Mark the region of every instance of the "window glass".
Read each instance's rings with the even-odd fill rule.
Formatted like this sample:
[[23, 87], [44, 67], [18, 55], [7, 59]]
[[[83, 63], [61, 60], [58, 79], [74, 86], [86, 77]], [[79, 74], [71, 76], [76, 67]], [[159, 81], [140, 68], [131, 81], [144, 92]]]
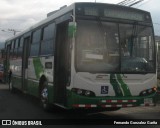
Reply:
[[15, 40], [13, 40], [12, 39], [11, 44], [10, 57], [11, 58], [15, 57], [14, 56], [14, 52], [15, 44]]
[[53, 39], [54, 35], [55, 24], [53, 24], [55, 23], [51, 24], [44, 28], [43, 36], [43, 40], [46, 40]]
[[22, 57], [23, 44], [23, 38], [22, 36], [19, 40], [18, 48], [17, 51], [17, 55], [18, 57]]
[[137, 24], [126, 24], [109, 22], [99, 21], [101, 20], [94, 21], [80, 20], [78, 21], [77, 21], [76, 44], [76, 68], [78, 71], [87, 72], [107, 72], [130, 73], [139, 73], [154, 72], [155, 70], [155, 53], [152, 27], [148, 26], [145, 26]]
[[118, 24], [114, 23], [105, 22], [97, 21], [87, 21], [79, 20], [77, 26], [76, 46], [77, 56], [76, 54], [77, 69], [80, 71], [87, 71], [92, 72], [90, 71], [97, 72], [108, 72], [106, 71], [114, 72], [119, 70], [119, 47], [118, 28]]
[[20, 47], [23, 47], [23, 37], [21, 37], [20, 40]]
[[53, 54], [53, 49], [54, 37], [55, 39], [54, 35], [55, 27], [55, 23], [53, 23], [47, 26], [43, 29], [43, 39], [41, 43], [41, 50], [40, 54], [43, 55], [48, 55]]
[[121, 54], [122, 58], [121, 63], [121, 71], [124, 72], [150, 72], [154, 71], [154, 52], [153, 39], [152, 35], [153, 35], [151, 27], [138, 25], [120, 24], [120, 28], [121, 46]]
[[15, 46], [15, 48], [18, 48], [19, 43], [19, 39], [16, 39]]
[[14, 49], [15, 45], [15, 41], [12, 41], [11, 45], [11, 49]]
[[14, 57], [13, 56], [13, 49], [11, 49], [10, 52], [10, 58]]
[[13, 56], [15, 59], [18, 55], [18, 50], [19, 42], [19, 38], [15, 40], [15, 44], [13, 52]]
[[33, 31], [32, 43], [39, 43], [41, 38], [41, 29], [38, 30], [37, 29], [34, 33]]
[[6, 48], [6, 54], [7, 58], [11, 58], [11, 42], [7, 42], [7, 44], [5, 48]]
[[16, 58], [17, 56], [17, 49], [14, 49], [13, 54], [13, 58]]
[[21, 57], [22, 55], [22, 47], [19, 47], [17, 53], [18, 57]]
[[34, 32], [33, 33], [31, 46], [30, 51], [30, 56], [38, 56], [39, 54], [39, 49], [41, 38], [41, 29], [37, 30]]
[[32, 44], [31, 47], [30, 56], [38, 56], [39, 52], [39, 43], [35, 43], [37, 44]]
[[47, 55], [52, 54], [53, 50], [53, 40], [49, 40], [44, 42], [41, 44], [41, 55]]

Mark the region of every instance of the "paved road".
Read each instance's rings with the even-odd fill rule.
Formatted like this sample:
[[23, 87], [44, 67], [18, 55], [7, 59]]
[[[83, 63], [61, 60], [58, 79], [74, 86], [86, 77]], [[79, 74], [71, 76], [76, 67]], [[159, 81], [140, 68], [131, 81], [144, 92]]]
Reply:
[[[39, 106], [39, 102], [36, 100], [34, 100], [27, 96], [19, 93], [18, 94], [10, 93], [10, 92], [7, 85], [0, 84], [0, 119], [8, 118], [11, 119], [31, 119], [38, 118], [36, 119], [47, 118], [54, 118], [53, 115], [54, 114], [44, 112]], [[58, 119], [58, 116], [57, 117]]]

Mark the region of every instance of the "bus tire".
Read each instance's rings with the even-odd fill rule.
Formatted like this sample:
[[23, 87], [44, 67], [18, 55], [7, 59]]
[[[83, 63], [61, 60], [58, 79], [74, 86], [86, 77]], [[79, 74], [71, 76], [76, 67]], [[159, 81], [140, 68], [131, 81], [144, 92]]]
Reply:
[[46, 111], [47, 111], [51, 108], [50, 107], [48, 100], [48, 91], [47, 84], [48, 86], [47, 81], [44, 81], [42, 85], [41, 84], [40, 95], [40, 100], [42, 108]]

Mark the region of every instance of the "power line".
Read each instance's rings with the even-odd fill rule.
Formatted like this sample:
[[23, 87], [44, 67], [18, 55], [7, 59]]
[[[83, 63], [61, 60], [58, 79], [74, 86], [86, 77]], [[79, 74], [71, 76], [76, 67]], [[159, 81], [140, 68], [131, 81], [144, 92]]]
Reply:
[[138, 6], [136, 7], [139, 7], [148, 3], [149, 2], [151, 1], [149, 0], [146, 1]]
[[124, 5], [127, 1], [128, 2], [132, 0], [124, 0], [122, 1], [116, 4], [120, 5]]
[[119, 4], [117, 5], [129, 6], [130, 7], [139, 3], [145, 0], [125, 0], [116, 4]]
[[130, 7], [139, 3], [145, 0], [140, 0], [138, 1], [137, 1], [129, 5]]

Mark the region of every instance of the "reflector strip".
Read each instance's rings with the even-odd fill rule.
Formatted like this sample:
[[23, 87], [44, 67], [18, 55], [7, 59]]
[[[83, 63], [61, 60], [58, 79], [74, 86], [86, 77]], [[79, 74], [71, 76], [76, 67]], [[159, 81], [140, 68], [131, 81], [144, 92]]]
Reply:
[[139, 106], [154, 106], [156, 104], [142, 104]]
[[85, 107], [85, 105], [79, 105], [79, 107]]
[[111, 105], [102, 105], [102, 107], [133, 107], [135, 105], [131, 104], [115, 104]]
[[138, 101], [136, 100], [103, 100], [100, 102], [105, 103], [134, 103]]
[[97, 107], [97, 105], [93, 105], [83, 104], [74, 104], [73, 107], [84, 108], [90, 108]]

